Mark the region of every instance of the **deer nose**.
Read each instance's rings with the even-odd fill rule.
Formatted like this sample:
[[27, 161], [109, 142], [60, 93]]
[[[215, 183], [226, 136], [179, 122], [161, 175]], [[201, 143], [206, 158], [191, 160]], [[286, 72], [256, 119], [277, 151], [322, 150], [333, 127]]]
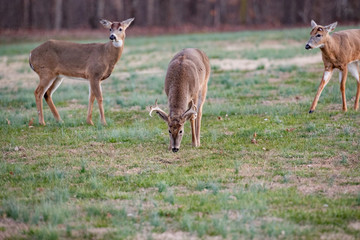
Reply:
[[306, 44], [305, 49], [311, 49], [311, 46], [308, 44]]
[[174, 152], [178, 152], [179, 150], [179, 148], [172, 148], [173, 153]]
[[116, 40], [116, 38], [113, 34], [111, 35], [110, 35], [109, 39], [110, 37], [110, 40], [114, 41], [112, 40]]

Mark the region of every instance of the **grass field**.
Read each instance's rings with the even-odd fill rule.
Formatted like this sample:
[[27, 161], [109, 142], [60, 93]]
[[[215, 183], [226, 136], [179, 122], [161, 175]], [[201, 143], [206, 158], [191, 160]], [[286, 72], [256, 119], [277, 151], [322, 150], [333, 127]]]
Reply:
[[[46, 126], [39, 126], [33, 92], [38, 82], [37, 76], [28, 65], [28, 52], [40, 43], [0, 44], [0, 143], [1, 149], [0, 174], [0, 239], [248, 239], [360, 239], [360, 113], [353, 110], [356, 80], [350, 76], [347, 82], [348, 113], [342, 113], [337, 72], [323, 92], [316, 110], [313, 114], [307, 114], [323, 72], [320, 49], [306, 51], [304, 47], [309, 35], [309, 28], [279, 31], [256, 31], [131, 38], [126, 39], [124, 52], [112, 75], [103, 84], [105, 115], [108, 123], [105, 127], [100, 124], [97, 103], [94, 107], [94, 126], [85, 125], [88, 97], [88, 83], [66, 79], [52, 97], [64, 123], [56, 123], [46, 103], [44, 107]], [[149, 118], [148, 108], [157, 98], [161, 107], [167, 111], [167, 101], [163, 88], [167, 64], [175, 53], [186, 47], [196, 47], [205, 51], [210, 58], [212, 70], [202, 124], [202, 146], [197, 149], [191, 147], [190, 125], [186, 124], [184, 137], [180, 151], [175, 154], [168, 151], [167, 125], [157, 117]]]

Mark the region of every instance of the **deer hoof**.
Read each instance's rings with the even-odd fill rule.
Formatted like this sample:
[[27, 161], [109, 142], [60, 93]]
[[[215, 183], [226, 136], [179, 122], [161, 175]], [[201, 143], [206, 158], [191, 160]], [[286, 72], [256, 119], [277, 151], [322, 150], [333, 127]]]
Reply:
[[314, 112], [314, 110], [310, 110], [309, 113], [310, 114]]
[[91, 125], [95, 125], [94, 124], [92, 120], [87, 120], [87, 124]]

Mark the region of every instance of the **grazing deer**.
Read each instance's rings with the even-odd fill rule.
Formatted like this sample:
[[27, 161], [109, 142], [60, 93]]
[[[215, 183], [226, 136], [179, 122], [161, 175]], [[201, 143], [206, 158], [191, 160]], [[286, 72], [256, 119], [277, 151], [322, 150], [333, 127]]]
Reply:
[[87, 119], [87, 123], [93, 125], [92, 116], [92, 112], [93, 104], [96, 98], [99, 107], [101, 120], [102, 124], [106, 125], [103, 106], [103, 100], [101, 86], [101, 81], [107, 79], [111, 74], [115, 65], [120, 58], [124, 47], [125, 31], [134, 19], [133, 18], [120, 22], [111, 22], [107, 20], [101, 19], [100, 22], [104, 27], [110, 30], [110, 42], [103, 44], [98, 43], [80, 44], [66, 41], [50, 40], [42, 44], [31, 51], [29, 59], [30, 66], [39, 76], [40, 82], [34, 93], [38, 112], [39, 122], [41, 125], [45, 125], [43, 113], [42, 98], [44, 97], [54, 116], [57, 121], [61, 121], [60, 116], [52, 100], [52, 95], [62, 82], [64, 77], [88, 79], [89, 83], [89, 101]]
[[169, 149], [176, 153], [179, 149], [184, 132], [184, 125], [186, 120], [190, 120], [191, 124], [192, 138], [192, 145], [196, 147], [200, 147], [200, 131], [203, 105], [205, 101], [207, 90], [207, 85], [210, 74], [210, 67], [209, 60], [205, 53], [197, 49], [187, 48], [189, 49], [184, 49], [175, 55], [169, 64], [165, 80], [165, 91], [168, 98], [169, 110], [169, 114], [165, 113], [162, 109], [159, 108], [156, 101], [154, 106], [150, 106], [150, 115], [154, 111], [168, 124], [168, 128], [170, 139], [170, 144]]
[[348, 71], [357, 79], [357, 91], [355, 101], [354, 109], [357, 110], [359, 106], [360, 84], [358, 66], [358, 62], [360, 59], [360, 29], [354, 29], [341, 31], [328, 35], [335, 29], [337, 22], [331, 24], [326, 26], [317, 25], [312, 19], [311, 24], [312, 29], [310, 34], [311, 36], [305, 47], [307, 49], [320, 48], [322, 52], [322, 57], [325, 69], [323, 76], [316, 95], [310, 109], [309, 113], [315, 112], [314, 111], [322, 91], [331, 78], [334, 68], [336, 68], [340, 70], [339, 76], [341, 95], [342, 93], [343, 111], [347, 111], [345, 87]]

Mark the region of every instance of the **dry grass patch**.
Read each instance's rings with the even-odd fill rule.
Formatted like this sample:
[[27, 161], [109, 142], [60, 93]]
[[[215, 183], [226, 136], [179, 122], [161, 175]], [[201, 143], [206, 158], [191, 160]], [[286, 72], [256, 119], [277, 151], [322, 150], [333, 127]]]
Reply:
[[289, 59], [280, 59], [270, 60], [267, 58], [261, 58], [256, 60], [242, 59], [212, 59], [211, 62], [213, 66], [216, 66], [225, 71], [233, 70], [252, 71], [257, 69], [261, 67], [268, 69], [281, 66], [289, 66], [293, 65], [300, 66], [305, 66], [311, 64], [316, 64], [322, 62], [320, 53], [316, 55], [303, 57], [296, 57]]
[[2, 216], [0, 219], [0, 239], [10, 239], [16, 236], [22, 238], [20, 237], [25, 237], [25, 235], [21, 233], [29, 229], [29, 226], [28, 225], [21, 222], [18, 222], [10, 218], [5, 217], [7, 216]]

